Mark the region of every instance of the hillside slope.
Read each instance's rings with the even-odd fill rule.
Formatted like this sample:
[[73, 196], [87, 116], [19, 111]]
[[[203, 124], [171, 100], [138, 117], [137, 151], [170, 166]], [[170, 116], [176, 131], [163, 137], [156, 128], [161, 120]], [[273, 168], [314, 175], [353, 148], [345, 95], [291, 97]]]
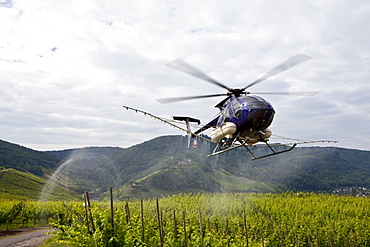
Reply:
[[[0, 158], [0, 162], [4, 162], [3, 157], [17, 157], [20, 152], [20, 163], [7, 161], [8, 167], [20, 167], [25, 171], [29, 168], [24, 163], [30, 164], [30, 171], [39, 170], [52, 171], [44, 177], [52, 177], [55, 182], [78, 192], [89, 191], [93, 197], [98, 198], [106, 192], [109, 187], [115, 188], [117, 198], [136, 197], [148, 197], [181, 192], [280, 192], [289, 190], [296, 191], [331, 191], [336, 188], [355, 186], [370, 187], [370, 152], [331, 147], [297, 147], [291, 152], [254, 161], [250, 161], [250, 156], [244, 149], [238, 149], [212, 157], [207, 157], [213, 147], [208, 143], [199, 140], [198, 149], [187, 149], [187, 138], [183, 136], [162, 136], [128, 148], [106, 147], [94, 147], [48, 152], [39, 152], [11, 145], [7, 150], [13, 154], [4, 153]], [[259, 148], [256, 152], [265, 153], [264, 148]], [[32, 162], [26, 161], [29, 155]]]
[[0, 140], [0, 166], [7, 168], [13, 168], [20, 171], [27, 172], [40, 176], [44, 176], [46, 174], [50, 174], [57, 168], [59, 163], [59, 159], [52, 155], [50, 155], [44, 152], [34, 150], [4, 141]]
[[[255, 161], [250, 161], [250, 155], [243, 149], [228, 152], [214, 157], [206, 157], [210, 153], [211, 145], [205, 142], [200, 141], [197, 149], [187, 149], [187, 138], [182, 136], [162, 136], [126, 149], [89, 148], [74, 150], [73, 155], [69, 156], [68, 169], [68, 177], [84, 186], [84, 188], [100, 194], [112, 186], [119, 189], [119, 197], [144, 196], [156, 195], [166, 193], [193, 192], [228, 192], [235, 191], [246, 192], [250, 191], [265, 192], [278, 192], [290, 190], [297, 191], [331, 191], [335, 188], [349, 186], [361, 186], [370, 187], [370, 152], [331, 147], [298, 147], [287, 153]], [[264, 152], [263, 147], [256, 152]], [[249, 183], [243, 183], [239, 181], [249, 181]]]
[[60, 183], [66, 184], [78, 192], [81, 193], [88, 191], [99, 194], [105, 191], [110, 187], [116, 187], [124, 181], [120, 179], [121, 175], [118, 166], [114, 162], [115, 157], [125, 149], [112, 147], [88, 147], [86, 148], [65, 150], [59, 151], [48, 151], [47, 153], [56, 157], [61, 160], [59, 167], [53, 174], [53, 178]]
[[75, 192], [66, 189], [54, 183], [41, 178], [36, 176], [32, 174], [21, 172], [14, 169], [7, 169], [0, 167], [0, 198], [5, 199], [31, 199], [35, 200], [39, 199], [58, 200], [80, 200], [81, 196]]

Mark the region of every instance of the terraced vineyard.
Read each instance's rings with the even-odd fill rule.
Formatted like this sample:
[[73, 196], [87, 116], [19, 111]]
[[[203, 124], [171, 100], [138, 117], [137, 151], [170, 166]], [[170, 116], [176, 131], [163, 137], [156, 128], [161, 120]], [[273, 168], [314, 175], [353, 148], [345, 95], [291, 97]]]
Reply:
[[77, 193], [70, 191], [63, 187], [31, 174], [23, 172], [18, 171], [14, 169], [0, 169], [0, 198], [5, 199], [39, 199], [40, 197], [47, 198], [53, 200], [67, 199], [76, 200], [80, 198], [80, 197]]

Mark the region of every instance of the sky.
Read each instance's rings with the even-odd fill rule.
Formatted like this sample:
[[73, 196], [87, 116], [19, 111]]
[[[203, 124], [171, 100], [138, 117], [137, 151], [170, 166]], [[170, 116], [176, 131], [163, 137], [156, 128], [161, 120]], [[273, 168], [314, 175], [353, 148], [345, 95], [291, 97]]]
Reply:
[[168, 62], [180, 58], [217, 80], [230, 87], [244, 87], [290, 57], [298, 53], [309, 55], [312, 59], [250, 88], [250, 92], [293, 91], [320, 91], [316, 96], [262, 95], [274, 106], [276, 113], [274, 121], [270, 127], [273, 133], [280, 136], [304, 140], [335, 140], [340, 143], [330, 145], [352, 149], [370, 150], [370, 97], [370, 2], [366, 0], [311, 0], [295, 1], [285, 0], [187, 1], [165, 0], [108, 0], [104, 1], [90, 0], [71, 1], [45, 0], [32, 1], [24, 0], [0, 0], [0, 139], [38, 150], [57, 150], [90, 146], [108, 146], [129, 147], [162, 135], [184, 134], [151, 118], [123, 109], [123, 105], [140, 109], [164, 118], [169, 118], [174, 115], [182, 115], [200, 118], [204, 124], [218, 112], [214, 107], [223, 98], [216, 98], [161, 104], [155, 99], [208, 94], [225, 93], [224, 89], [166, 66]]

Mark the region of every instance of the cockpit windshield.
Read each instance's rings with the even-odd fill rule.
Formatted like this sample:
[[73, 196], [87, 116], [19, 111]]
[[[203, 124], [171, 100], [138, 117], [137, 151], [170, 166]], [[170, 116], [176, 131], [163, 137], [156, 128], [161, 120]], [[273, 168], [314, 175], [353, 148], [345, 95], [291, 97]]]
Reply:
[[242, 99], [249, 105], [254, 109], [265, 109], [271, 107], [270, 104], [260, 97], [258, 96], [252, 96], [246, 95], [248, 96], [243, 96]]
[[261, 97], [257, 96], [250, 96], [249, 95], [241, 97], [244, 98], [242, 99], [249, 103], [250, 102], [265, 102]]
[[236, 118], [240, 118], [242, 114], [242, 108], [241, 104], [238, 99], [237, 99], [233, 101], [232, 109], [233, 109], [234, 114]]

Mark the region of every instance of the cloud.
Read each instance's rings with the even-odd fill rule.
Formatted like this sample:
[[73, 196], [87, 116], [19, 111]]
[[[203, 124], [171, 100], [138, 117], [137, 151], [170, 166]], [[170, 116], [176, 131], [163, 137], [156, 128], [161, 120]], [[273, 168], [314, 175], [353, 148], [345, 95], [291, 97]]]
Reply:
[[332, 139], [341, 141], [338, 146], [370, 150], [367, 125], [370, 105], [367, 95], [369, 90], [370, 50], [368, 43], [370, 32], [367, 26], [370, 20], [370, 3], [362, 1], [355, 3], [330, 0], [325, 2], [309, 1], [293, 3], [289, 1], [185, 1], [98, 1], [58, 2], [42, 1], [34, 2], [5, 0], [0, 3], [1, 36], [0, 45], [0, 81], [2, 89], [0, 93], [0, 138], [41, 150], [45, 150], [96, 145], [127, 147], [160, 135], [181, 133], [149, 118], [124, 110], [121, 105], [128, 105], [168, 118], [172, 115], [188, 115], [206, 122], [218, 112], [213, 107], [223, 98], [216, 98], [161, 105], [155, 99], [159, 98], [220, 93], [224, 93], [223, 89], [165, 66], [164, 64], [177, 58], [182, 58], [215, 79], [231, 87], [244, 87], [289, 57], [297, 53], [309, 54], [313, 59], [251, 88], [253, 92], [274, 91], [321, 91], [314, 97], [282, 96], [263, 96], [273, 104], [277, 112], [271, 128], [275, 134], [301, 139]]

